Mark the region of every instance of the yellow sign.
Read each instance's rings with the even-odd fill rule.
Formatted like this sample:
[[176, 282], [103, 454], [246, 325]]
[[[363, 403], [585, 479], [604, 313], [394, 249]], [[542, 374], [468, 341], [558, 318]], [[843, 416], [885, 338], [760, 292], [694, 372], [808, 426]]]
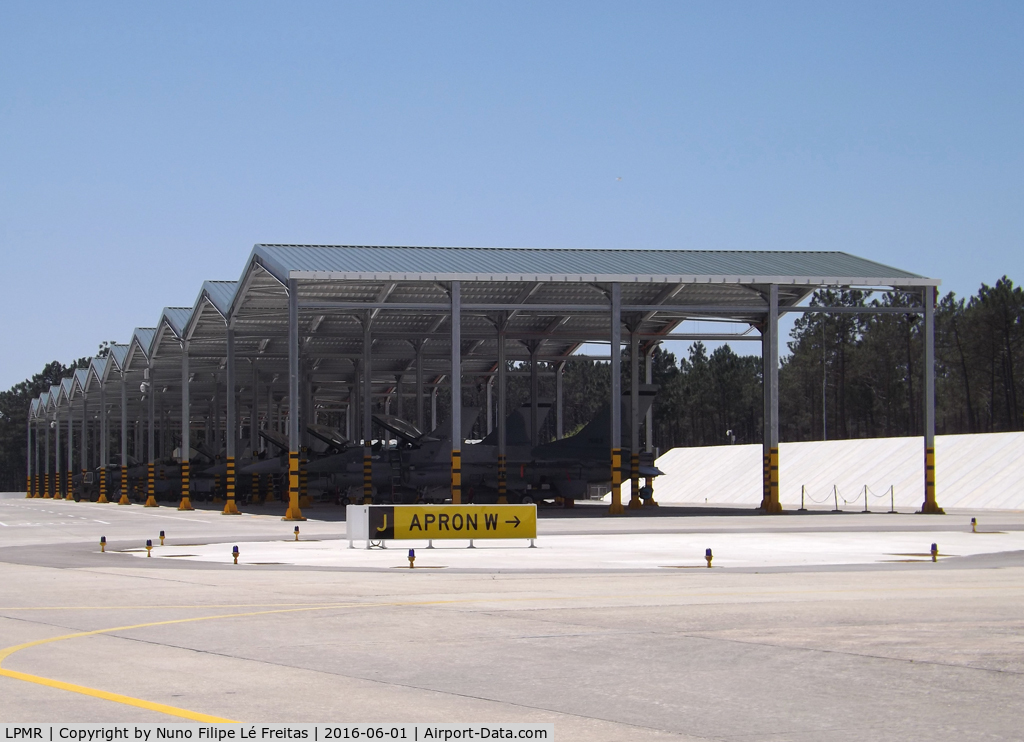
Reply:
[[369, 506], [369, 540], [446, 539], [536, 539], [536, 505], [526, 505], [419, 505]]

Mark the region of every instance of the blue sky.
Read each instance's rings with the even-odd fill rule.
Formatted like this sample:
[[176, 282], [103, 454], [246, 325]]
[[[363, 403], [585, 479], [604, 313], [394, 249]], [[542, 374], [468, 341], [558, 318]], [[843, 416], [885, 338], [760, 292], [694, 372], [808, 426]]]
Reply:
[[5, 269], [0, 304], [0, 389], [22, 380], [50, 360], [91, 355], [101, 340], [127, 340], [133, 327], [154, 324], [163, 305], [192, 305], [203, 279], [235, 279], [255, 242], [713, 249], [839, 249], [944, 280], [944, 289], [966, 294], [1005, 275], [1024, 281], [1024, 3], [362, 3], [9, 3], [0, 5], [0, 251]]

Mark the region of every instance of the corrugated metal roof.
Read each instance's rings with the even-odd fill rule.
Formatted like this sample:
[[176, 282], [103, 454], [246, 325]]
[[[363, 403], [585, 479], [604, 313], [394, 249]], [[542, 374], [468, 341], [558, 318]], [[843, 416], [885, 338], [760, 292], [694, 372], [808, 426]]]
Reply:
[[70, 400], [73, 382], [73, 377], [66, 377], [61, 380], [59, 387], [60, 391], [58, 399], [58, 403], [63, 400]]
[[166, 320], [177, 337], [181, 338], [192, 312], [192, 307], [165, 307], [161, 315], [161, 322]]
[[124, 361], [127, 355], [129, 347], [127, 344], [115, 344], [110, 347], [110, 356], [117, 368], [122, 369], [124, 365]]
[[238, 283], [237, 281], [205, 281], [203, 285], [203, 290], [217, 310], [226, 317], [234, 297]]
[[148, 350], [156, 331], [156, 328], [135, 328], [133, 335], [133, 340], [137, 341], [142, 350], [148, 353]]
[[939, 281], [841, 252], [777, 251], [621, 250], [571, 249], [403, 247], [278, 245], [256, 245], [251, 256], [282, 282], [288, 278], [368, 280], [567, 281], [689, 282], [887, 285], [938, 285]]
[[84, 390], [87, 379], [88, 369], [76, 369], [73, 378], [73, 390]]
[[104, 357], [93, 357], [90, 363], [90, 370], [93, 376], [101, 385], [104, 379], [107, 365], [107, 359]]

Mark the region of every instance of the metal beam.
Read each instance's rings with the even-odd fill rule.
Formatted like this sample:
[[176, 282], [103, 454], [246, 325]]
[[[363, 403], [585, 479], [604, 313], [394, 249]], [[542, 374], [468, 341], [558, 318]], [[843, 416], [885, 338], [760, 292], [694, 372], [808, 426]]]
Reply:
[[451, 285], [451, 413], [451, 438], [452, 442], [451, 465], [451, 482], [452, 504], [461, 504], [461, 449], [463, 442], [462, 420], [461, 357], [461, 321], [462, 317], [461, 294], [461, 282], [452, 280]]
[[611, 445], [611, 502], [608, 514], [615, 515], [624, 513], [621, 498], [621, 326], [621, 284], [615, 281], [611, 286], [610, 339], [611, 391], [610, 397], [611, 425], [610, 435]]
[[925, 464], [924, 471], [925, 497], [921, 513], [943, 514], [944, 510], [938, 505], [936, 495], [935, 460], [935, 383], [934, 350], [934, 325], [935, 287], [925, 287], [923, 291], [924, 307], [924, 370], [924, 444]]
[[289, 450], [288, 455], [288, 490], [289, 504], [284, 520], [305, 520], [299, 507], [299, 452], [300, 440], [299, 417], [299, 351], [299, 339], [298, 284], [296, 279], [287, 279], [288, 307], [288, 400], [289, 404], [288, 429]]

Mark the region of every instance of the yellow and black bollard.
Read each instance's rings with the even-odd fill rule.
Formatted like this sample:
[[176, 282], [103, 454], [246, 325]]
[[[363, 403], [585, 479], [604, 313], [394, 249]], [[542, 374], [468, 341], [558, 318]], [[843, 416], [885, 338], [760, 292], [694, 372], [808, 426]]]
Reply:
[[299, 503], [299, 451], [289, 451], [288, 460], [289, 467], [287, 477], [288, 491], [287, 495], [288, 499], [288, 508], [283, 520], [290, 521], [298, 521], [307, 520], [302, 515]]
[[128, 496], [128, 485], [127, 466], [123, 464], [120, 468], [120, 485], [121, 495], [118, 502], [119, 505], [130, 505], [131, 502]]
[[498, 455], [498, 497], [497, 504], [507, 504], [507, 457], [503, 455]]
[[300, 507], [312, 507], [313, 503], [308, 493], [308, 472], [307, 468], [308, 462], [308, 451], [303, 447], [299, 465], [299, 482], [300, 492], [299, 501]]
[[165, 533], [162, 529], [159, 534], [160, 545], [162, 546], [164, 545], [165, 537]]
[[234, 564], [238, 565], [239, 550], [238, 545], [234, 545], [232, 551], [232, 555], [234, 560]]
[[107, 487], [107, 474], [106, 467], [104, 466], [100, 468], [99, 475], [99, 496], [96, 503], [110, 503], [106, 495]]
[[240, 514], [235, 501], [236, 488], [235, 477], [235, 461], [233, 456], [228, 456], [226, 460], [226, 502], [222, 514], [229, 515], [233, 515]]
[[296, 542], [299, 541], [300, 530], [298, 526], [294, 526], [294, 539]]
[[453, 448], [451, 455], [451, 501], [453, 505], [462, 504], [461, 458], [461, 450]]
[[155, 466], [154, 462], [149, 462], [147, 465], [147, 499], [145, 503], [145, 507], [159, 507], [155, 497]]
[[101, 553], [105, 553], [106, 540], [105, 536], [101, 536], [100, 541]]
[[369, 448], [364, 448], [363, 465], [363, 504], [368, 505], [372, 504], [372, 458]]
[[182, 461], [181, 466], [181, 499], [178, 508], [179, 511], [192, 511], [194, 509], [190, 501], [190, 465], [188, 461]]
[[409, 568], [412, 569], [414, 568], [415, 556], [415, 550], [411, 548], [408, 551]]
[[707, 564], [707, 568], [711, 568], [712, 564], [713, 556], [711, 548], [707, 548], [705, 552], [705, 559]]
[[937, 561], [938, 552], [938, 548], [936, 543], [932, 543], [930, 551], [932, 561], [935, 562]]
[[621, 448], [612, 448], [611, 453], [611, 500], [608, 512], [609, 515], [619, 515], [625, 513], [621, 500]]
[[147, 557], [151, 557], [151, 552], [153, 547], [151, 539], [147, 539], [145, 549], [146, 547], [147, 553]]
[[971, 519], [972, 533], [977, 533], [976, 526], [977, 528], [977, 521], [975, 517], [972, 517]]

